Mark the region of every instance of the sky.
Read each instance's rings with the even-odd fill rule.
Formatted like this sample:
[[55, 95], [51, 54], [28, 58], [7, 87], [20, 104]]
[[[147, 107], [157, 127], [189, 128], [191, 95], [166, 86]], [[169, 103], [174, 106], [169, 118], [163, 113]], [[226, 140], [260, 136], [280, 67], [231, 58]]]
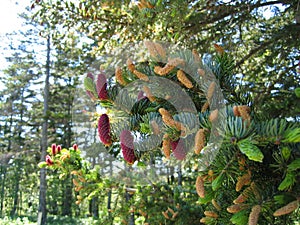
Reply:
[[17, 14], [23, 11], [25, 7], [30, 5], [30, 0], [1, 0], [0, 3], [0, 35], [11, 32], [20, 28], [21, 28], [21, 24], [20, 19], [16, 18], [19, 16]]
[[[5, 38], [5, 34], [7, 33], [11, 33], [18, 30], [22, 27], [22, 22], [20, 18], [18, 18], [18, 13], [19, 13], [23, 12], [26, 6], [30, 6], [30, 4], [31, 0], [0, 0], [0, 36], [1, 38]], [[7, 64], [3, 54], [0, 54], [0, 70], [5, 68]], [[1, 44], [5, 44], [6, 43], [5, 39], [4, 41], [0, 41], [0, 47], [2, 48]], [[0, 87], [1, 89], [4, 85], [0, 83]], [[0, 76], [2, 76], [1, 71], [0, 72]]]

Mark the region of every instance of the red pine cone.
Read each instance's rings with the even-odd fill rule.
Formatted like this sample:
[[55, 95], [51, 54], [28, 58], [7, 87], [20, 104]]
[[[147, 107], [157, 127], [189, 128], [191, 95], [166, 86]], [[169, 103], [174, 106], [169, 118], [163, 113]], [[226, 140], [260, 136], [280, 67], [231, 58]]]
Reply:
[[78, 150], [78, 145], [77, 144], [73, 144], [73, 148], [75, 152], [76, 151]]
[[52, 152], [53, 157], [56, 153], [56, 144], [52, 144], [51, 146]]
[[137, 159], [134, 153], [134, 145], [133, 143], [134, 139], [130, 131], [128, 130], [123, 130], [120, 135], [120, 140], [122, 152], [124, 158], [129, 164], [133, 164]]
[[56, 153], [59, 154], [60, 153], [62, 148], [61, 145], [58, 145], [56, 149]]
[[46, 161], [47, 165], [51, 166], [52, 165], [54, 164], [53, 159], [52, 161], [51, 156], [47, 155], [46, 157]]
[[106, 100], [108, 97], [107, 86], [107, 82], [105, 74], [99, 74], [97, 78], [96, 89], [97, 89], [98, 97], [101, 100]]
[[[94, 100], [95, 98], [94, 94], [90, 91], [86, 90], [87, 95], [92, 99]], [[88, 77], [92, 79], [94, 82], [94, 75], [93, 77], [92, 73], [88, 73], [87, 76]]]
[[110, 133], [110, 127], [109, 118], [107, 114], [102, 114], [99, 119], [98, 122], [98, 134], [101, 142], [106, 146], [110, 146], [112, 143]]
[[181, 160], [183, 160], [185, 158], [186, 154], [185, 148], [183, 140], [179, 139], [175, 141], [171, 141], [171, 147], [174, 155], [176, 159]]

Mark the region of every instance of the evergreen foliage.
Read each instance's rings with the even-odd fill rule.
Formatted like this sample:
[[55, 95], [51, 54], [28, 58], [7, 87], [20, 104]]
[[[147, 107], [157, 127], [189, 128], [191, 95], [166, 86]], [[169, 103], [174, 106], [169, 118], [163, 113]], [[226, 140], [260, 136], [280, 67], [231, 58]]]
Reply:
[[[150, 52], [151, 59], [145, 63], [135, 64], [130, 61], [122, 71], [122, 78], [127, 81], [123, 90], [119, 81], [108, 82], [108, 92], [118, 89], [118, 95], [109, 99], [109, 104], [98, 97], [90, 99], [108, 110], [106, 114], [101, 114], [110, 117], [109, 123], [110, 129], [101, 129], [101, 133], [106, 132], [113, 137], [113, 144], [107, 149], [119, 158], [123, 158], [130, 164], [124, 177], [134, 177], [134, 166], [156, 165], [164, 161], [171, 162], [183, 162], [177, 179], [177, 183], [169, 182], [153, 182], [139, 190], [139, 185], [135, 183], [128, 183], [126, 189], [120, 189], [121, 181], [115, 180], [110, 188], [128, 192], [134, 196], [121, 205], [130, 212], [144, 218], [147, 223], [181, 224], [184, 222], [190, 224], [198, 224], [198, 221], [205, 224], [291, 224], [299, 219], [298, 207], [299, 203], [299, 148], [300, 136], [298, 123], [284, 118], [273, 118], [265, 112], [256, 111], [251, 98], [244, 91], [243, 84], [238, 84], [232, 81], [232, 58], [220, 45], [214, 45], [218, 54], [209, 64], [195, 62], [195, 55], [180, 51], [171, 54], [168, 63], [157, 63], [156, 58], [164, 54]], [[166, 74], [162, 73], [165, 79], [174, 81], [176, 85], [153, 79], [160, 76], [160, 72], [169, 66], [173, 58], [177, 63]], [[182, 96], [174, 90], [179, 87], [188, 93], [183, 98], [195, 101], [195, 108], [184, 102]], [[103, 188], [103, 182], [95, 181], [94, 191], [88, 189], [87, 193], [94, 194]], [[188, 68], [184, 79], [178, 79], [178, 71], [183, 70], [182, 61], [184, 66], [192, 62]], [[204, 142], [199, 154], [193, 153], [194, 148], [199, 141]], [[217, 84], [224, 93], [224, 102], [220, 102], [219, 93], [216, 87]], [[126, 216], [126, 212], [116, 208], [114, 216]], [[139, 137], [132, 146], [132, 137], [123, 136], [123, 132]], [[134, 161], [128, 159], [128, 148], [134, 151]], [[204, 131], [205, 138], [195, 138], [199, 129]], [[206, 85], [212, 83], [212, 70], [218, 79], [214, 85]], [[89, 92], [95, 83], [89, 82], [84, 84]], [[211, 137], [223, 139], [218, 149], [216, 149], [216, 140]], [[215, 109], [215, 104], [225, 103], [224, 108]], [[149, 46], [159, 46], [163, 48], [159, 43], [149, 42]], [[164, 152], [168, 144], [171, 157]], [[49, 167], [62, 166], [54, 161]], [[203, 82], [203, 88], [196, 83], [197, 79]], [[120, 146], [125, 145], [127, 150], [120, 152]], [[162, 211], [161, 215], [152, 215], [153, 209], [156, 213]], [[144, 76], [133, 76], [138, 71]], [[144, 93], [141, 98], [137, 98], [140, 91]], [[209, 107], [202, 108], [208, 102]], [[174, 107], [179, 102], [180, 108]], [[100, 122], [97, 126], [105, 126]], [[165, 178], [173, 179], [171, 175]], [[75, 182], [75, 188], [80, 186]], [[131, 167], [135, 160], [138, 162]]]

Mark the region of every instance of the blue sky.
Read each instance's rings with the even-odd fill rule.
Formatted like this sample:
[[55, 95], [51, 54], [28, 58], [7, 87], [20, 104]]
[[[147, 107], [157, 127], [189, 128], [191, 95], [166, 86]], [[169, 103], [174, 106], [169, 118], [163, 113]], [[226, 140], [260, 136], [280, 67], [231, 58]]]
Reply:
[[19, 1], [15, 0], [1, 0], [0, 3], [0, 35], [11, 32], [15, 30], [17, 30], [21, 27], [21, 23], [19, 19], [17, 18], [17, 14], [23, 11], [26, 6], [30, 6], [30, 0], [23, 0]]
[[[0, 41], [0, 48], [4, 47], [2, 45], [7, 43], [5, 39], [5, 34], [7, 33], [11, 33], [20, 29], [21, 29], [22, 25], [22, 20], [18, 17], [18, 13], [20, 13], [24, 11], [25, 7], [30, 6], [30, 4], [31, 0], [0, 0], [0, 36], [2, 40]], [[7, 64], [3, 54], [3, 52], [1, 52], [0, 57], [0, 76], [2, 76], [1, 71], [1, 70], [5, 68]], [[0, 88], [2, 88], [1, 83], [0, 84]]]

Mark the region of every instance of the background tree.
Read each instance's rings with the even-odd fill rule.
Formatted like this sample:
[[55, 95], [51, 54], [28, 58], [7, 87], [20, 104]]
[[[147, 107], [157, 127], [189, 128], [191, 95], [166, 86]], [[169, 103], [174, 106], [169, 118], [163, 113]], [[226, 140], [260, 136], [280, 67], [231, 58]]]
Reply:
[[[256, 107], [265, 108], [272, 111], [274, 116], [285, 115], [296, 118], [299, 101], [293, 93], [293, 89], [299, 85], [299, 79], [296, 70], [299, 53], [299, 22], [296, 18], [299, 13], [299, 4], [298, 0], [288, 1], [193, 1], [162, 1], [152, 0], [133, 3], [132, 1], [88, 1], [77, 3], [65, 1], [42, 1], [37, 4], [41, 6], [34, 16], [41, 22], [49, 20], [53, 28], [62, 26], [83, 33], [94, 41], [95, 52], [102, 53], [109, 50], [113, 47], [132, 41], [145, 39], [166, 41], [179, 43], [190, 48], [195, 48], [202, 53], [211, 52], [211, 43], [218, 43], [231, 52], [236, 63], [234, 66], [237, 82], [246, 82], [254, 98]], [[287, 115], [284, 109], [287, 105], [291, 109]], [[274, 99], [269, 104], [263, 104], [267, 99]], [[285, 106], [278, 103], [285, 99]]]

